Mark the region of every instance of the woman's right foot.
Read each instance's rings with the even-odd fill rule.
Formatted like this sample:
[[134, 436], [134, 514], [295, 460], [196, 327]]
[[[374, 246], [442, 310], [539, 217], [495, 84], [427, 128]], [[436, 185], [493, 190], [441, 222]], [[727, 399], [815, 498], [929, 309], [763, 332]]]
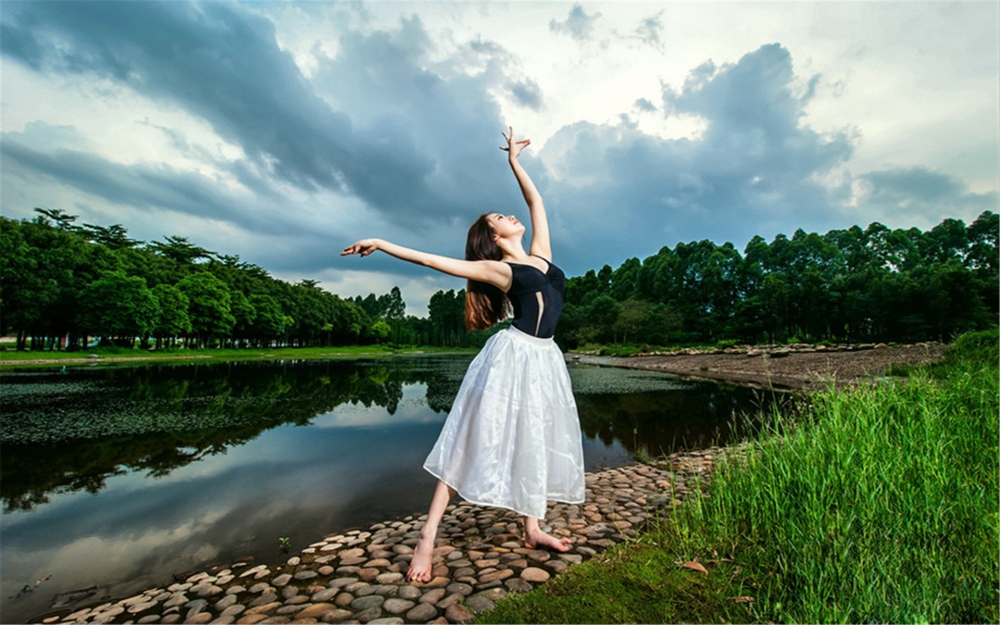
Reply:
[[432, 577], [432, 561], [434, 546], [434, 536], [425, 536], [421, 532], [421, 537], [414, 551], [406, 577], [408, 581], [423, 582], [429, 582]]

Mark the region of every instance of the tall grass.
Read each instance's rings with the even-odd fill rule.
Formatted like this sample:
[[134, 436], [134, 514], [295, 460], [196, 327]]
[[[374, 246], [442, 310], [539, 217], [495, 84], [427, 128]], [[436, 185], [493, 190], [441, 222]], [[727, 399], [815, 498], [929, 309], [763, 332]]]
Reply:
[[954, 345], [943, 368], [913, 372], [909, 378], [845, 391], [832, 390], [813, 396], [813, 406], [793, 424], [776, 415], [773, 427], [782, 435], [764, 436], [744, 457], [717, 465], [708, 497], [678, 509], [663, 539], [677, 541], [685, 552], [731, 557], [756, 594], [753, 609], [757, 619], [790, 622], [997, 622], [998, 602], [998, 402], [997, 332], [966, 336]]

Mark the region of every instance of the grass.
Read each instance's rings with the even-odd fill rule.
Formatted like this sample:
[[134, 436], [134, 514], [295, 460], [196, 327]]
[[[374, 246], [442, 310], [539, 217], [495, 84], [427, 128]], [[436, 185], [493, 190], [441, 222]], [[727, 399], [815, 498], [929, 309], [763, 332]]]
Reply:
[[[311, 360], [341, 358], [376, 357], [404, 354], [473, 353], [479, 348], [443, 347], [392, 347], [384, 345], [368, 345], [363, 346], [311, 347], [304, 348], [182, 349], [163, 349], [154, 351], [113, 347], [71, 352], [63, 351], [0, 351], [0, 369], [59, 365], [61, 361], [76, 359], [89, 359], [92, 353], [100, 357], [93, 362], [99, 362], [103, 359], [126, 359], [140, 361], [161, 361], [194, 359], [220, 361], [259, 360]], [[54, 361], [49, 363], [29, 364], [25, 362], [34, 360]]]
[[[620, 545], [534, 591], [499, 603], [481, 622], [932, 622], [997, 622], [1000, 579], [998, 568], [998, 396], [997, 331], [965, 336], [954, 344], [944, 364], [912, 371], [908, 378], [846, 391], [831, 389], [811, 397], [811, 405], [792, 421], [776, 414], [769, 432], [749, 448], [745, 458], [717, 463], [707, 499], [691, 499], [650, 528], [641, 539]], [[707, 574], [690, 571], [674, 564], [697, 559], [707, 567]]]

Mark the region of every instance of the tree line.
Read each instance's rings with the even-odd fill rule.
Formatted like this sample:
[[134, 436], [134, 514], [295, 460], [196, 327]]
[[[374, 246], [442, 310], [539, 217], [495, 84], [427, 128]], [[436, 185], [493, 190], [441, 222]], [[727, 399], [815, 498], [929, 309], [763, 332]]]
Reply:
[[557, 338], [567, 348], [592, 343], [632, 343], [658, 345], [686, 343], [727, 343], [838, 342], [947, 340], [964, 331], [983, 329], [997, 324], [1000, 283], [998, 239], [1000, 224], [997, 213], [986, 211], [969, 226], [959, 219], [946, 219], [925, 233], [917, 228], [894, 230], [876, 222], [863, 229], [859, 226], [817, 234], [798, 230], [789, 238], [781, 233], [769, 243], [756, 235], [741, 253], [730, 243], [719, 245], [706, 240], [665, 247], [647, 259], [630, 258], [614, 270], [608, 265], [567, 281], [566, 300]]
[[78, 350], [97, 343], [126, 347], [254, 347], [351, 345], [381, 343], [456, 346], [482, 345], [484, 333], [466, 333], [462, 327], [464, 291], [440, 291], [431, 298], [429, 318], [404, 315], [406, 307], [397, 286], [385, 294], [342, 298], [319, 288], [317, 281], [305, 280], [292, 284], [273, 277], [259, 266], [194, 245], [186, 237], [170, 236], [148, 243], [130, 238], [123, 225], [76, 224], [77, 217], [59, 210], [35, 209], [35, 218], [18, 220], [0, 217], [0, 334], [15, 334], [17, 350]]
[[[998, 214], [986, 211], [968, 226], [958, 219], [946, 219], [926, 233], [916, 228], [892, 230], [879, 223], [819, 234], [797, 230], [791, 238], [780, 234], [769, 243], [756, 235], [741, 255], [731, 243], [719, 245], [707, 240], [666, 247], [642, 261], [631, 257], [616, 269], [607, 266], [567, 280], [565, 307], [555, 340], [568, 349], [591, 343], [675, 344], [816, 341], [833, 342], [946, 340], [957, 333], [996, 325], [1000, 287]], [[430, 299], [426, 319], [407, 314], [398, 286], [385, 294], [343, 298], [323, 290], [311, 279], [292, 284], [275, 278], [259, 266], [194, 245], [182, 236], [147, 243], [129, 238], [124, 226], [77, 225], [77, 217], [58, 210], [37, 209], [35, 218], [16, 220], [0, 217], [0, 333], [17, 335], [17, 349], [83, 349], [97, 339], [104, 345], [222, 347], [317, 346], [387, 343], [399, 345], [480, 346], [492, 332], [467, 332], [464, 327], [464, 290], [437, 291]]]

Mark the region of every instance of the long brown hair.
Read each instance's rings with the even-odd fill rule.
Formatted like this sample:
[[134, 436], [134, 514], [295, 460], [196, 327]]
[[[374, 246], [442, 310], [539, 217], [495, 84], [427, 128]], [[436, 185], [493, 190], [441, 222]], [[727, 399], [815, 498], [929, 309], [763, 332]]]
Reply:
[[[467, 283], [465, 306], [465, 324], [468, 331], [488, 329], [509, 315], [511, 307], [507, 295], [497, 287], [491, 284], [469, 279]], [[469, 229], [466, 248], [466, 260], [502, 260], [503, 253], [493, 240], [494, 232], [488, 221], [489, 212], [480, 216]]]

